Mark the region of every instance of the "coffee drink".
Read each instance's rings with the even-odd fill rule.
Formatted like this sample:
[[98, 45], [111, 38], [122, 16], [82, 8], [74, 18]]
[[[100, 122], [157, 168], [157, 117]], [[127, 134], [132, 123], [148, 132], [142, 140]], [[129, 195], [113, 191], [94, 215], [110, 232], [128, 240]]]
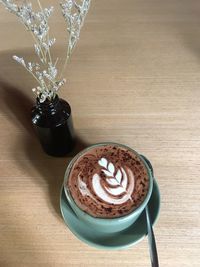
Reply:
[[106, 144], [96, 145], [84, 151], [73, 163], [69, 175], [65, 185], [71, 196], [78, 207], [93, 217], [104, 218], [114, 218], [123, 216], [129, 214], [141, 204], [145, 198], [147, 194], [149, 186], [149, 175], [145, 165], [138, 155], [138, 154], [124, 146], [116, 144], [108, 143]]

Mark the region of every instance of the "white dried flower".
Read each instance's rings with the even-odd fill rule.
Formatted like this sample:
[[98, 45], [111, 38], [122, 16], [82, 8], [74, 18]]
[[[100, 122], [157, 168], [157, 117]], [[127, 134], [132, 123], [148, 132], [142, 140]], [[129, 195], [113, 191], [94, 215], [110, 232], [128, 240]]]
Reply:
[[58, 72], [55, 66], [54, 66], [50, 63], [48, 68], [48, 72], [50, 76], [51, 76], [53, 80], [56, 78]]
[[48, 93], [47, 95], [44, 91], [41, 95], [40, 93], [40, 100], [39, 98], [40, 102], [41, 103], [45, 102], [45, 101], [48, 97]]
[[62, 79], [58, 84], [58, 88], [59, 88], [65, 84], [66, 83], [66, 79]]
[[45, 16], [47, 20], [52, 14], [54, 9], [54, 8], [52, 5], [50, 8], [45, 8], [43, 13]]
[[40, 51], [41, 53], [40, 48], [38, 44], [34, 44], [35, 52], [40, 58]]
[[72, 53], [72, 52], [76, 45], [79, 39], [81, 27], [83, 26], [84, 20], [86, 16], [89, 9], [91, 0], [80, 0], [78, 5], [77, 1], [73, 0], [63, 0], [60, 4], [63, 16], [67, 24], [67, 30], [69, 34], [69, 39], [67, 52], [67, 56], [62, 73], [63, 72]]
[[40, 70], [40, 65], [37, 63], [36, 62], [35, 69], [36, 71]]
[[17, 5], [12, 2], [14, 1], [6, 0], [0, 0], [0, 4], [1, 2], [5, 7], [6, 9], [12, 13], [16, 14], [18, 11], [18, 6]]
[[[40, 101], [43, 102], [47, 99], [51, 100], [56, 94], [58, 90], [66, 81], [65, 79], [57, 78], [58, 72], [56, 66], [58, 59], [58, 57], [53, 64], [51, 56], [50, 49], [55, 43], [57, 39], [53, 38], [49, 39], [49, 19], [53, 13], [54, 7], [42, 8], [40, 0], [37, 0], [41, 11], [33, 11], [32, 3], [25, 0], [20, 4], [16, 3], [12, 0], [0, 0], [0, 3], [4, 5], [7, 10], [18, 17], [21, 23], [23, 23], [27, 30], [31, 32], [35, 40], [34, 49], [36, 54], [39, 58], [41, 64], [32, 62], [27, 62], [21, 57], [14, 55], [13, 59], [23, 66], [36, 79], [39, 84], [39, 86], [32, 88], [33, 93], [37, 95]], [[69, 34], [69, 38], [66, 61], [60, 76], [61, 78], [67, 62], [80, 36], [80, 30], [83, 24], [86, 15], [89, 9], [90, 0], [80, 0], [78, 3], [74, 0], [63, 0], [60, 4], [63, 16], [67, 23], [67, 30]]]
[[13, 57], [14, 61], [15, 60], [20, 64], [24, 66], [26, 69], [26, 65], [24, 60], [22, 56], [21, 58], [15, 55]]
[[52, 40], [51, 38], [48, 42], [48, 46], [49, 48], [55, 44], [56, 40], [54, 37]]
[[28, 68], [32, 73], [34, 65], [34, 64], [30, 62], [28, 62]]

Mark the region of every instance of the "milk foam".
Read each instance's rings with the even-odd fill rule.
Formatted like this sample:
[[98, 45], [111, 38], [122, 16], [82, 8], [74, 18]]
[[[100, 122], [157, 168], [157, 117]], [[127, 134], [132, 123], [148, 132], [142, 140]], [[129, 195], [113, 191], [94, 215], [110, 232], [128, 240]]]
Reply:
[[[133, 200], [131, 198], [134, 188], [135, 181], [134, 175], [131, 169], [127, 167], [125, 168], [121, 167], [117, 170], [113, 163], [109, 162], [105, 158], [101, 158], [97, 163], [102, 167], [102, 171], [107, 176], [103, 183], [101, 182], [101, 178], [99, 174], [94, 174], [92, 178], [92, 185], [94, 193], [101, 199], [105, 202], [109, 204], [122, 204], [129, 200]], [[79, 190], [83, 196], [88, 195], [94, 199], [94, 197], [85, 183], [81, 179], [79, 175], [78, 180], [78, 186]]]
[[122, 146], [113, 144], [104, 144], [102, 145], [94, 146], [81, 155], [74, 163], [71, 169], [66, 185], [74, 201], [80, 209], [92, 216], [100, 218], [116, 218], [128, 214], [138, 207], [143, 201], [148, 191], [149, 183], [148, 173], [145, 166], [136, 153]]

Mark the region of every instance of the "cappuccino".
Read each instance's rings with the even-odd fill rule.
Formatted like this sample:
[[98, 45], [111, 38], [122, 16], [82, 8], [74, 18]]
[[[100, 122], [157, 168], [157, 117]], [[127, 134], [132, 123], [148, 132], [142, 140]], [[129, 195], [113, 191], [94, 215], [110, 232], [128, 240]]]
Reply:
[[104, 218], [114, 218], [124, 216], [132, 212], [142, 203], [146, 196], [149, 188], [149, 178], [146, 166], [137, 153], [124, 146], [110, 143], [112, 144], [105, 144], [93, 146], [93, 147], [84, 151], [73, 163], [66, 184], [71, 196], [78, 207], [93, 217]]

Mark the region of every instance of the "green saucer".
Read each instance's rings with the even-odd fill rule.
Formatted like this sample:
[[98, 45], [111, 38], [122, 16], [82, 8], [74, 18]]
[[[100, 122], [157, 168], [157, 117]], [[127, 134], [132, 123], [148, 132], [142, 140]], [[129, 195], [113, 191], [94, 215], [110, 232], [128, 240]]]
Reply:
[[[136, 222], [128, 228], [123, 231], [111, 234], [108, 234], [96, 231], [89, 227], [84, 222], [80, 221], [71, 208], [65, 196], [64, 190], [62, 185], [60, 197], [60, 207], [62, 216], [66, 224], [71, 231], [76, 237], [91, 246], [102, 249], [116, 250], [123, 249], [127, 248], [136, 244], [142, 240], [147, 234], [146, 217], [145, 212], [143, 212]], [[149, 201], [149, 210], [150, 214], [153, 224], [155, 224], [159, 213], [160, 203], [160, 195], [158, 185], [154, 178], [153, 192]]]

